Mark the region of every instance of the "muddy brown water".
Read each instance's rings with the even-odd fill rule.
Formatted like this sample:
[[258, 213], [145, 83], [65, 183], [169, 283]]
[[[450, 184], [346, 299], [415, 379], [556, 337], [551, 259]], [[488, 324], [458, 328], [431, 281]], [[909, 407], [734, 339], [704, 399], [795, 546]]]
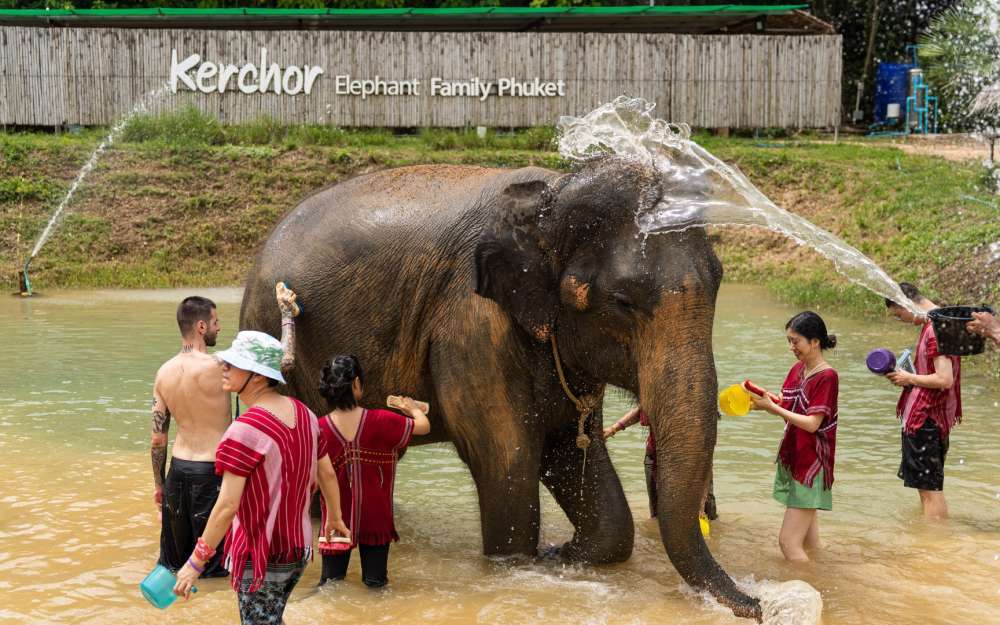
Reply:
[[[174, 306], [188, 291], [50, 292], [36, 299], [0, 298], [0, 333], [6, 346], [0, 381], [0, 623], [238, 623], [235, 598], [226, 581], [202, 581], [195, 599], [162, 612], [147, 605], [136, 586], [156, 561], [159, 529], [152, 501], [148, 448], [151, 381], [158, 364], [177, 350]], [[713, 524], [709, 545], [719, 562], [739, 581], [804, 579], [823, 594], [825, 624], [928, 624], [1000, 622], [1000, 383], [969, 372], [962, 380], [965, 420], [952, 435], [945, 487], [953, 517], [944, 525], [921, 521], [916, 493], [903, 489], [895, 475], [899, 453], [899, 428], [893, 416], [897, 391], [865, 370], [863, 357], [871, 347], [901, 348], [914, 342], [916, 330], [891, 321], [861, 321], [825, 314], [841, 345], [828, 358], [842, 376], [834, 511], [821, 514], [822, 551], [814, 563], [798, 567], [783, 562], [775, 540], [784, 510], [769, 497], [781, 424], [777, 418], [758, 414], [721, 420], [714, 463], [721, 519]], [[448, 444], [414, 448], [402, 463], [395, 497], [401, 541], [391, 549], [389, 589], [373, 592], [362, 586], [355, 561], [346, 582], [317, 590], [318, 562], [311, 563], [286, 612], [287, 623], [435, 623], [724, 624], [745, 622], [685, 587], [663, 554], [656, 525], [648, 519], [642, 473], [644, 432], [638, 426], [612, 439], [612, 454], [636, 519], [636, 547], [630, 561], [609, 568], [552, 564], [510, 566], [482, 558], [475, 491], [467, 470]], [[720, 296], [715, 351], [721, 386], [747, 377], [776, 388], [792, 363], [781, 327], [797, 310], [766, 298], [755, 288], [725, 285]], [[569, 538], [571, 526], [544, 491], [542, 541], [557, 544]], [[235, 334], [239, 290], [202, 290], [220, 303], [223, 346]], [[605, 407], [608, 424], [628, 407], [612, 396]]]

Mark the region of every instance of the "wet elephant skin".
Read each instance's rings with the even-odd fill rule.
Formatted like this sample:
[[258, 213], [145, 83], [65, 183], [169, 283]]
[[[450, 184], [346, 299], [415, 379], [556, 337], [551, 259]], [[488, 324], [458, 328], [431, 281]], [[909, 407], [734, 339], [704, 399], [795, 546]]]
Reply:
[[298, 294], [305, 311], [296, 326], [297, 367], [288, 380], [288, 390], [320, 414], [328, 410], [317, 390], [318, 373], [325, 359], [336, 353], [356, 353], [366, 368], [365, 404], [378, 407], [388, 394], [406, 394], [431, 402], [432, 434], [414, 442], [452, 441], [474, 478], [479, 497], [484, 554], [535, 557], [539, 538], [539, 483], [548, 488], [576, 529], [560, 552], [564, 558], [594, 563], [617, 563], [631, 556], [634, 524], [619, 481], [600, 436], [602, 416], [599, 408], [585, 422], [591, 443], [585, 455], [576, 445], [578, 411], [560, 387], [550, 339], [555, 338], [570, 389], [578, 396], [601, 396], [609, 383], [635, 394], [648, 414], [658, 442], [659, 520], [667, 554], [682, 576], [694, 586], [707, 589], [739, 615], [760, 618], [759, 602], [739, 591], [710, 554], [698, 529], [697, 512], [708, 481], [715, 440], [717, 385], [711, 347], [711, 328], [722, 269], [702, 229], [644, 237], [636, 225], [636, 211], [653, 209], [662, 194], [658, 176], [640, 165], [608, 156], [566, 174], [535, 168], [509, 170], [433, 165], [384, 170], [352, 179], [310, 195], [275, 228], [250, 271], [241, 312], [241, 327], [280, 335], [280, 317], [274, 298], [274, 283], [285, 280]]

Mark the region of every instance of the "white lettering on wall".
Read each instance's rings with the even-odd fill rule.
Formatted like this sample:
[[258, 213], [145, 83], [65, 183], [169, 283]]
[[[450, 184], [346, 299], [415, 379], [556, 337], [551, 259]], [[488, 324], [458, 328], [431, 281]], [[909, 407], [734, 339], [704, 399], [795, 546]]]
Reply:
[[[259, 65], [247, 62], [238, 69], [236, 65], [202, 61], [200, 55], [194, 53], [179, 62], [176, 48], [172, 50], [169, 85], [172, 94], [178, 91], [178, 81], [185, 89], [207, 93], [217, 92], [222, 93], [236, 88], [244, 94], [273, 92], [277, 94], [286, 93], [290, 95], [310, 94], [317, 80], [324, 72], [323, 67], [306, 65], [302, 67], [290, 65], [283, 68], [277, 63], [268, 64], [266, 48], [261, 48]], [[235, 76], [235, 85], [231, 84]]]
[[[302, 66], [290, 65], [283, 67], [275, 62], [268, 63], [268, 50], [261, 47], [258, 65], [249, 61], [241, 66], [205, 61], [196, 53], [179, 61], [177, 50], [172, 49], [169, 85], [171, 92], [176, 93], [179, 85], [187, 90], [205, 93], [222, 93], [237, 89], [244, 94], [267, 93], [295, 95], [310, 94], [317, 80], [324, 72], [323, 67], [307, 65]], [[503, 97], [565, 97], [565, 80], [545, 81], [538, 77], [523, 80], [515, 77], [504, 77], [493, 80], [476, 77], [460, 80], [432, 77], [429, 81], [429, 95], [433, 97], [473, 97], [485, 102], [490, 96]], [[388, 79], [377, 75], [373, 78], [357, 78], [349, 74], [337, 74], [334, 78], [334, 91], [335, 95], [358, 96], [363, 100], [373, 96], [420, 96], [421, 81], [417, 79]]]
[[335, 94], [340, 95], [359, 95], [363, 99], [376, 95], [419, 95], [420, 80], [388, 80], [376, 75], [374, 79], [355, 79], [350, 75], [344, 74], [335, 76]]

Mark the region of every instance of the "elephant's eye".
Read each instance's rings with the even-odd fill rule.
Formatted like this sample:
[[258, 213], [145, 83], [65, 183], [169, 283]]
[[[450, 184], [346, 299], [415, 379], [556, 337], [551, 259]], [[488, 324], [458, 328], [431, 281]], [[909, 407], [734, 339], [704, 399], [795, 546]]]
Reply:
[[635, 307], [631, 299], [626, 294], [619, 292], [615, 292], [612, 296], [617, 305], [623, 310], [630, 313], [634, 311]]

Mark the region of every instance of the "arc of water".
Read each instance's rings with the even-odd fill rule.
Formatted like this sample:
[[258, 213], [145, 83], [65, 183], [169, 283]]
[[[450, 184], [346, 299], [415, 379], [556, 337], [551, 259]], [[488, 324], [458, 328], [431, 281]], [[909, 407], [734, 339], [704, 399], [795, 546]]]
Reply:
[[654, 208], [637, 214], [636, 223], [644, 234], [657, 234], [713, 225], [758, 226], [783, 234], [799, 244], [811, 246], [832, 262], [836, 270], [852, 282], [904, 306], [914, 312], [920, 312], [899, 287], [877, 264], [851, 245], [805, 219], [778, 207], [752, 184], [738, 169], [725, 163], [690, 139], [690, 128], [685, 124], [673, 124], [653, 117], [654, 104], [641, 99], [622, 96], [580, 118], [564, 117], [559, 120], [560, 137], [559, 148], [563, 157], [580, 163], [608, 153], [637, 160], [660, 171], [663, 196]]
[[65, 210], [82, 182], [93, 169], [103, 153], [118, 137], [137, 114], [144, 112], [151, 103], [166, 93], [168, 85], [164, 84], [143, 96], [136, 105], [117, 122], [95, 150], [91, 154], [87, 161], [79, 172], [67, 193], [62, 199], [50, 218], [44, 230], [37, 240], [25, 265], [25, 275], [27, 275], [27, 267], [31, 260], [34, 259], [55, 230]]

